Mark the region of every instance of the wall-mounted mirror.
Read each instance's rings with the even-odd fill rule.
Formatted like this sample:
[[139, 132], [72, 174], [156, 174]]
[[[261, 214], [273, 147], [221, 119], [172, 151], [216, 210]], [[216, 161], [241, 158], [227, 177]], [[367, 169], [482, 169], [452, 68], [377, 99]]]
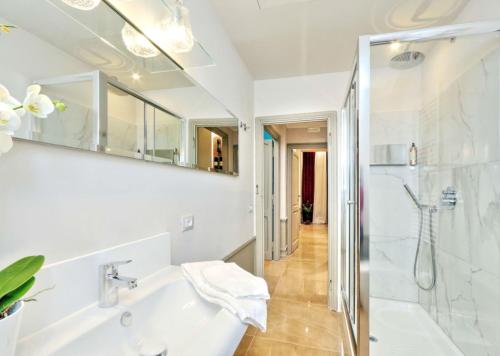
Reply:
[[[0, 53], [9, 54], [0, 56], [0, 84], [8, 88], [14, 97], [24, 97], [26, 87], [34, 83], [41, 85], [43, 94], [65, 103], [67, 110], [54, 112], [44, 119], [28, 115], [24, 116], [21, 128], [14, 133], [17, 138], [163, 163], [172, 164], [235, 175], [238, 171], [238, 119], [185, 73], [164, 48], [150, 41], [136, 24], [131, 24], [106, 1], [95, 1], [96, 6], [83, 10], [72, 5], [80, 2], [68, 0], [6, 0], [0, 2], [0, 24], [10, 25], [10, 31], [0, 34]], [[193, 50], [195, 61], [200, 62], [202, 47], [196, 43]], [[164, 0], [148, 0], [149, 4], [156, 2], [165, 9]], [[190, 57], [183, 52], [184, 59]]]

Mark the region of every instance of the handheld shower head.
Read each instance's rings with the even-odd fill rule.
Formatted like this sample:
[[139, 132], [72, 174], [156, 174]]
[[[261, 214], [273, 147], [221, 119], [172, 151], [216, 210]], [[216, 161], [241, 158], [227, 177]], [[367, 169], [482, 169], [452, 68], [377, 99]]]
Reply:
[[422, 207], [418, 200], [416, 196], [409, 186], [408, 186], [405, 182], [404, 187], [411, 198], [417, 207], [418, 208], [420, 209]]

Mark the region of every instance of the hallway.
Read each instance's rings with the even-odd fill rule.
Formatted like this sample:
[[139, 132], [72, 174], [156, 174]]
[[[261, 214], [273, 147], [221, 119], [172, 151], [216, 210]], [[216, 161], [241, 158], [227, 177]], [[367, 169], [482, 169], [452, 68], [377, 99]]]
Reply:
[[337, 356], [344, 355], [342, 342], [341, 315], [327, 310], [327, 300], [328, 260], [327, 225], [301, 225], [298, 248], [292, 255], [279, 261], [265, 261], [265, 278], [268, 283], [271, 299], [268, 303], [268, 329], [266, 333], [259, 332], [254, 328], [250, 326], [235, 355], [242, 356], [309, 355], [328, 355]]

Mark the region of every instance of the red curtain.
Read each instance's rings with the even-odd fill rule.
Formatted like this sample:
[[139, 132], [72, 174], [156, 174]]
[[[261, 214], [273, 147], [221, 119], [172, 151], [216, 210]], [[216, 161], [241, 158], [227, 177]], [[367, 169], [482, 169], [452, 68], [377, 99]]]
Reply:
[[314, 205], [314, 192], [315, 170], [315, 152], [303, 152], [302, 177], [302, 204], [309, 202]]

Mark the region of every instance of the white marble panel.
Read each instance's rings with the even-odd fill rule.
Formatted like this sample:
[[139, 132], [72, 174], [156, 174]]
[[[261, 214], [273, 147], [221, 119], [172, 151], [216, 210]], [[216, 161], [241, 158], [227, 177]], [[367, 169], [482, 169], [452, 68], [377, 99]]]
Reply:
[[405, 183], [409, 184], [413, 191], [418, 195], [418, 188], [416, 185], [418, 175], [416, 170], [413, 170], [406, 166], [401, 167], [371, 167], [370, 186], [370, 232], [374, 235], [398, 237], [405, 237], [412, 236], [416, 237], [417, 233], [418, 211], [403, 186]]
[[451, 170], [450, 180], [440, 179], [443, 187], [450, 185], [456, 188], [458, 192], [458, 201], [454, 210], [440, 210], [439, 215], [439, 235], [438, 244], [440, 248], [449, 253], [493, 274], [500, 275], [500, 183], [500, 161], [495, 163], [474, 165]]
[[[433, 225], [436, 244], [437, 281], [435, 289], [428, 291], [419, 290], [419, 302], [466, 356], [500, 355], [500, 254], [500, 107], [499, 103], [500, 83], [500, 50], [496, 50], [470, 66], [456, 79], [436, 98], [426, 103], [421, 113], [419, 140], [422, 147], [418, 182], [420, 197], [426, 204], [437, 204], [442, 189], [452, 185], [458, 192], [457, 206], [452, 210], [442, 209], [436, 214]], [[428, 244], [420, 259], [420, 272], [423, 279], [429, 278], [432, 262]], [[429, 225], [424, 221], [424, 236], [429, 233]]]
[[[376, 297], [414, 302], [418, 300], [417, 288], [413, 280], [413, 266], [418, 230], [418, 210], [404, 188], [406, 182], [418, 196], [418, 170], [408, 166], [371, 166], [370, 171], [370, 228], [371, 240], [370, 247], [371, 253], [370, 294]], [[412, 142], [418, 143], [418, 111], [389, 111], [385, 112], [374, 112], [372, 116], [371, 131], [371, 145], [388, 144], [406, 144], [409, 148]]]
[[500, 51], [499, 49], [481, 60], [471, 67], [447, 89], [440, 95], [439, 116], [439, 137], [440, 161], [441, 165], [452, 166], [494, 161], [500, 159], [500, 126], [499, 113], [500, 107], [498, 103], [500, 68]]
[[410, 146], [412, 142], [418, 142], [418, 125], [419, 111], [387, 111], [385, 112], [373, 112], [371, 118], [370, 143], [372, 145], [389, 144], [406, 144]]
[[417, 287], [414, 281], [412, 272], [417, 240], [414, 238], [400, 238], [377, 236], [372, 235], [370, 245], [370, 295], [374, 297], [405, 301], [414, 302], [418, 301]]

